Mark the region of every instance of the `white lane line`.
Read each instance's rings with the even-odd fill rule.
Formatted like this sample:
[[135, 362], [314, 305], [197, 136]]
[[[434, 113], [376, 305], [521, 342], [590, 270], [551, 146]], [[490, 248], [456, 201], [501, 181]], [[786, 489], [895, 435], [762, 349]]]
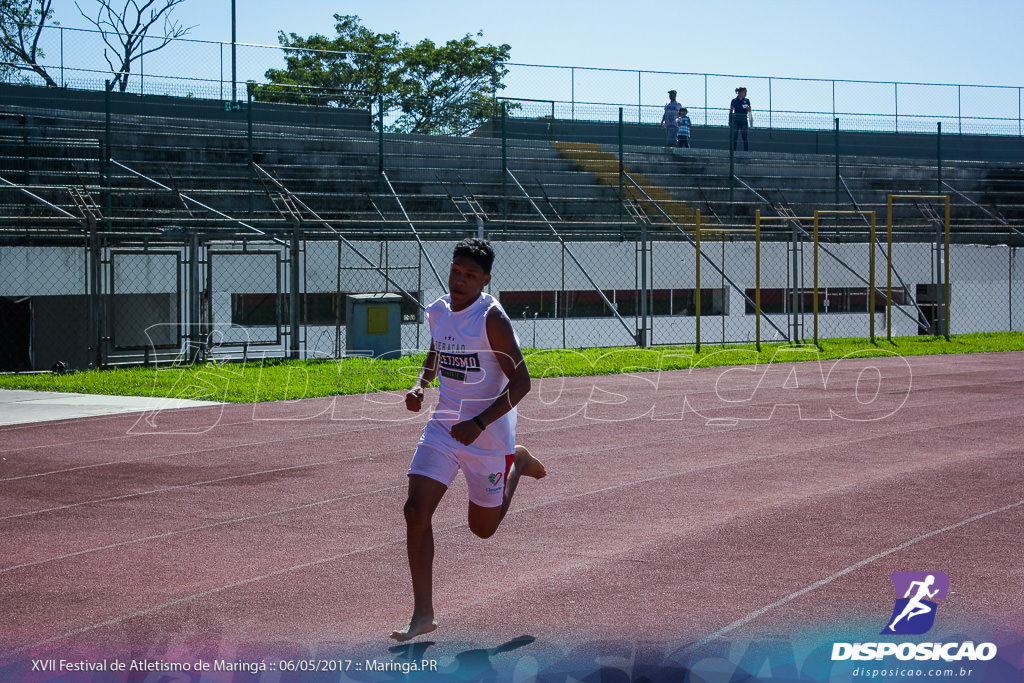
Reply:
[[85, 549], [29, 562], [0, 569], [0, 574], [43, 564], [60, 561], [89, 554], [146, 542], [163, 539], [178, 535], [213, 529], [219, 527], [263, 519], [277, 515], [281, 515], [330, 504], [354, 498], [382, 493], [390, 490], [407, 488], [406, 483], [374, 490], [354, 493], [334, 498], [316, 501], [295, 506], [221, 521], [204, 525], [169, 531], [159, 534], [152, 535]]
[[[0, 483], [67, 473], [88, 469], [126, 464], [133, 464], [153, 460], [181, 456], [197, 455], [207, 453], [245, 448], [306, 440], [317, 440], [325, 438], [335, 439], [342, 436], [348, 436], [371, 430], [355, 430], [332, 432], [311, 435], [307, 433], [302, 433], [296, 436], [270, 439], [193, 449], [146, 457], [86, 464], [66, 468], [4, 478], [0, 478]], [[84, 441], [77, 444], [59, 444], [59, 446], [80, 445], [86, 443], [96, 443], [110, 439]], [[47, 448], [56, 447], [48, 444], [32, 448]], [[127, 435], [127, 438], [139, 438], [144, 435]], [[4, 451], [11, 454], [16, 451]]]
[[737, 629], [773, 610], [883, 558], [901, 551], [919, 542], [972, 523], [993, 515], [1024, 505], [1024, 499], [990, 511], [979, 514], [942, 528], [925, 533], [892, 548], [883, 551], [843, 569], [821, 580], [807, 586], [753, 612], [737, 620], [684, 649], [683, 653], [692, 652]]
[[360, 455], [345, 458], [335, 459], [252, 472], [248, 472], [224, 477], [136, 492], [110, 497], [93, 499], [65, 505], [19, 513], [0, 517], [0, 521], [61, 511], [91, 505], [95, 505], [163, 493], [235, 480], [268, 475], [291, 471], [339, 464], [364, 459], [369, 456]]

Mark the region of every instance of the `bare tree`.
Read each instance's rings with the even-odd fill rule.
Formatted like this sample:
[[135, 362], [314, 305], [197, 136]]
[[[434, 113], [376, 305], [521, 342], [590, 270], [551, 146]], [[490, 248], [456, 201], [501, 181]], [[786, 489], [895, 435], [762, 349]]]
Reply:
[[[126, 91], [133, 63], [146, 55], [161, 49], [173, 40], [184, 37], [195, 26], [185, 27], [171, 17], [173, 9], [186, 0], [125, 0], [121, 9], [114, 9], [115, 0], [97, 0], [99, 6], [95, 18], [86, 15], [76, 0], [80, 14], [100, 31], [107, 46], [104, 50], [104, 56], [114, 76], [109, 89], [118, 89], [121, 93]], [[148, 47], [144, 41], [149, 31], [162, 21], [162, 35], [152, 38]]]
[[53, 14], [52, 5], [54, 0], [0, 0], [0, 69], [0, 76], [15, 71], [32, 71], [44, 80], [48, 87], [58, 85], [39, 62], [45, 55], [39, 47], [39, 41], [46, 22]]

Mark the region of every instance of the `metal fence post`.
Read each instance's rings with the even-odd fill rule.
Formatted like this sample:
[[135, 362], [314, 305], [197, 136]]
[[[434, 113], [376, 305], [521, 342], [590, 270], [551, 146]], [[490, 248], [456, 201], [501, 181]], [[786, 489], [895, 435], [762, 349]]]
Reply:
[[708, 103], [709, 105], [708, 96], [708, 78], [706, 73], [704, 76], [704, 115], [705, 113], [704, 122], [705, 126], [708, 125]]
[[818, 254], [819, 232], [819, 211], [815, 210], [813, 218], [813, 285], [812, 294], [813, 342], [815, 346], [819, 346], [818, 333], [818, 321], [819, 307], [818, 303], [819, 281], [819, 267]]
[[761, 350], [760, 320], [761, 316], [761, 242], [761, 210], [757, 209], [755, 213], [755, 328], [756, 348], [759, 353]]
[[232, 70], [232, 102], [237, 101], [236, 89], [237, 79], [236, 36], [236, 0], [231, 0], [231, 19], [232, 27], [231, 31], [232, 41], [231, 48]]
[[841, 177], [840, 170], [839, 133], [839, 119], [837, 116], [834, 121], [835, 178], [834, 199], [835, 209], [839, 210], [840, 181]]
[[103, 170], [104, 192], [104, 207], [105, 225], [108, 232], [112, 230], [111, 218], [112, 210], [112, 197], [110, 173], [111, 145], [111, 130], [112, 124], [111, 119], [112, 115], [111, 108], [111, 86], [110, 81], [106, 79], [105, 84], [104, 106], [105, 110], [105, 128]]
[[247, 154], [248, 176], [248, 220], [252, 222], [254, 211], [254, 173], [253, 124], [253, 115], [254, 83], [250, 81], [247, 85]]
[[943, 190], [942, 163], [943, 161], [942, 152], [942, 131], [941, 120], [937, 124], [936, 152], [937, 156], [937, 194], [941, 194]]
[[638, 116], [637, 123], [642, 125], [642, 72], [638, 70]]
[[945, 197], [945, 208], [944, 217], [945, 221], [944, 260], [944, 283], [945, 315], [944, 334], [946, 341], [950, 340], [951, 327], [950, 323], [951, 311], [950, 256], [950, 198], [948, 194]]
[[[218, 43], [219, 55], [219, 88], [218, 92], [221, 98], [224, 99], [224, 43]], [[236, 98], [232, 98], [233, 102]]]
[[728, 143], [729, 155], [729, 209], [730, 221], [732, 224], [735, 220], [734, 190], [735, 188], [735, 146], [737, 133], [736, 126], [731, 109], [729, 113]]
[[618, 132], [618, 189], [619, 197], [618, 208], [620, 224], [620, 239], [624, 238], [625, 227], [624, 206], [625, 197], [624, 194], [624, 138], [624, 110], [622, 106], [619, 109]]
[[894, 115], [895, 119], [894, 124], [894, 132], [899, 133], [898, 124], [898, 83], [894, 83]]
[[791, 342], [802, 341], [800, 313], [802, 313], [800, 286], [803, 280], [800, 268], [802, 260], [799, 231], [799, 227], [796, 222], [792, 222], [791, 230], [792, 250], [792, 278], [791, 301]]
[[701, 304], [702, 293], [701, 288], [701, 261], [702, 257], [701, 238], [701, 214], [699, 208], [695, 213], [695, 240], [696, 246], [695, 269], [695, 299], [696, 329], [695, 350], [699, 355], [701, 344], [701, 319], [702, 315]]
[[189, 286], [188, 299], [189, 334], [187, 338], [189, 346], [188, 361], [193, 362], [205, 358], [204, 345], [202, 341], [202, 328], [200, 291], [201, 287], [200, 280], [200, 270], [199, 239], [197, 233], [191, 232], [188, 237], [189, 241]]
[[378, 194], [384, 194], [384, 178], [385, 166], [384, 157], [385, 153], [384, 136], [384, 105], [383, 94], [378, 97]]
[[1009, 259], [1008, 268], [1008, 330], [1012, 332], [1014, 328], [1013, 288], [1013, 284], [1015, 272], [1016, 251], [1017, 247], [1012, 245], [1008, 247], [1008, 255]]
[[300, 336], [299, 332], [301, 319], [300, 310], [301, 301], [300, 296], [300, 235], [301, 225], [298, 219], [293, 219], [292, 226], [291, 252], [289, 261], [290, 289], [289, 297], [290, 315], [290, 354], [293, 359], [300, 359]]
[[563, 349], [567, 348], [566, 342], [567, 338], [566, 321], [568, 309], [566, 298], [566, 287], [565, 266], [566, 246], [564, 240], [561, 243], [561, 261], [560, 272], [561, 278], [560, 282], [561, 290], [560, 294], [561, 300], [561, 315], [562, 347]]
[[92, 358], [96, 368], [104, 367], [103, 348], [103, 313], [101, 285], [101, 253], [97, 225], [94, 218], [90, 217], [87, 219], [88, 233], [87, 239], [88, 269], [88, 283], [89, 293], [88, 302], [89, 324], [89, 342], [94, 344]]
[[507, 104], [503, 101], [501, 107], [501, 194], [502, 232], [507, 235], [508, 206], [507, 178], [508, 174], [507, 155]]
[[571, 113], [570, 120], [575, 121], [575, 67], [570, 67], [570, 86], [571, 108]]
[[641, 290], [640, 313], [640, 328], [637, 333], [636, 342], [640, 348], [647, 348], [647, 327], [648, 323], [647, 312], [647, 295], [648, 297], [647, 281], [648, 221], [641, 221], [641, 232], [640, 268]]
[[891, 194], [887, 197], [887, 243], [886, 250], [887, 254], [886, 263], [887, 273], [886, 296], [886, 335], [888, 343], [892, 343], [891, 328], [892, 314], [892, 264], [893, 260], [892, 241], [892, 216], [893, 198]]
[[869, 275], [868, 302], [870, 326], [870, 340], [872, 344], [876, 344], [876, 324], [875, 320], [876, 306], [876, 213], [872, 211], [870, 217], [869, 240]]

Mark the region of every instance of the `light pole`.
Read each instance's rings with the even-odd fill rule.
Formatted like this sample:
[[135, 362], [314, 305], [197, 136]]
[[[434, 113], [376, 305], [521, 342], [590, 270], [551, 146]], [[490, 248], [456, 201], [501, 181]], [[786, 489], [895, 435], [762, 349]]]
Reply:
[[231, 0], [231, 25], [232, 47], [232, 102], [237, 102], [237, 94], [236, 90], [237, 78], [236, 45], [236, 0]]

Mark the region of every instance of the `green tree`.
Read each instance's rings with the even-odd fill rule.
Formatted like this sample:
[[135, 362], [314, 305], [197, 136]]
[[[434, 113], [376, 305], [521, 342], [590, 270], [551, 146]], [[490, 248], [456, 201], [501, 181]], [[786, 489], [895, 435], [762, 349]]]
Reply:
[[400, 132], [466, 134], [499, 111], [494, 94], [504, 86], [502, 79], [508, 72], [504, 65], [510, 54], [510, 45], [480, 45], [472, 35], [437, 46], [429, 39], [412, 46], [402, 42], [398, 33], [375, 33], [361, 25], [359, 16], [335, 15], [337, 36], [333, 40], [317, 34], [304, 39], [296, 34], [279, 33], [279, 41], [286, 51], [284, 69], [269, 69], [265, 75], [270, 84], [257, 87], [256, 96], [260, 100], [321, 103], [325, 105], [364, 108], [378, 115], [382, 105], [387, 129]]
[[47, 21], [52, 18], [53, 12], [52, 8], [53, 0], [0, 0], [0, 63], [0, 76], [5, 76], [16, 71], [30, 71], [41, 77], [47, 86], [58, 85], [40, 62], [46, 55], [39, 47], [40, 38]]
[[510, 48], [507, 44], [499, 47], [478, 44], [472, 36], [467, 35], [460, 40], [450, 40], [442, 46], [437, 46], [428, 39], [403, 50], [403, 68], [407, 77], [402, 90], [401, 113], [394, 125], [395, 130], [406, 132], [462, 135], [472, 131], [482, 122], [499, 113], [495, 95], [504, 85], [501, 80], [509, 71], [503, 64], [508, 60]]
[[397, 66], [402, 45], [397, 33], [375, 34], [359, 24], [359, 17], [335, 15], [337, 37], [330, 39], [318, 34], [305, 38], [292, 33], [279, 32], [278, 39], [285, 51], [285, 69], [270, 69], [264, 74], [271, 85], [256, 86], [256, 97], [261, 100], [320, 104], [334, 106], [374, 109], [383, 96], [386, 110], [397, 105], [397, 98], [402, 82]]

